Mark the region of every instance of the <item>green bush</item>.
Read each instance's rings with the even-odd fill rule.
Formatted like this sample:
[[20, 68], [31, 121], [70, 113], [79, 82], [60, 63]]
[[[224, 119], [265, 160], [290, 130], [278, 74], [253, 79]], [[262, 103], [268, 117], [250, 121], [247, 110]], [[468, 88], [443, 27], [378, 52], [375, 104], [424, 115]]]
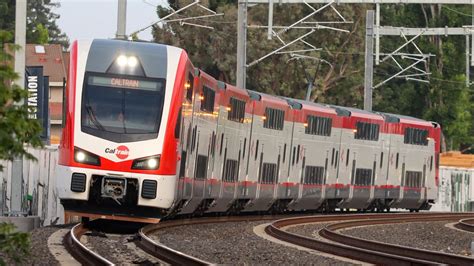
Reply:
[[27, 257], [29, 253], [30, 247], [30, 236], [28, 233], [20, 232], [16, 232], [14, 224], [2, 222], [4, 223], [0, 223], [0, 265], [13, 264], [18, 264], [24, 261]]

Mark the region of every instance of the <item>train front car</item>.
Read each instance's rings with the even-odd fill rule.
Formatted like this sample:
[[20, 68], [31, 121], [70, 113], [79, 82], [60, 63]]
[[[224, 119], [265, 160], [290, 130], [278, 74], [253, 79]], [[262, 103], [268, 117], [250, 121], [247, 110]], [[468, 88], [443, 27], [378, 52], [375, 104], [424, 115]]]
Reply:
[[160, 218], [172, 205], [175, 199], [176, 185], [176, 169], [178, 158], [178, 139], [175, 137], [184, 86], [184, 74], [190, 63], [185, 52], [181, 49], [164, 45], [113, 40], [74, 41], [71, 50], [71, 59], [66, 98], [66, 122], [60, 146], [60, 155], [56, 181], [60, 199], [66, 211], [80, 212], [82, 216], [98, 214], [117, 218], [121, 216], [130, 217]]

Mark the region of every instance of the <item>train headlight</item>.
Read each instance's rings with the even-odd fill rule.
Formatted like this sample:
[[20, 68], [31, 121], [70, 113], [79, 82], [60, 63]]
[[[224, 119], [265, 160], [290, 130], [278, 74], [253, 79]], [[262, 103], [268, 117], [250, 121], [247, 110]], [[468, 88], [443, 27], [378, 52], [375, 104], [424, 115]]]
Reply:
[[98, 156], [94, 154], [83, 150], [79, 148], [75, 147], [74, 152], [74, 160], [75, 162], [85, 164], [99, 166], [101, 165], [99, 156]]
[[128, 60], [126, 56], [125, 55], [121, 55], [117, 57], [117, 64], [122, 67], [124, 67], [127, 63]]
[[116, 60], [117, 64], [121, 67], [123, 67], [127, 66], [131, 68], [135, 68], [138, 64], [139, 63], [137, 57], [133, 56], [119, 55]]
[[86, 157], [85, 153], [81, 151], [80, 151], [78, 152], [77, 152], [75, 156], [76, 160], [76, 161], [80, 162], [84, 162], [86, 158]]
[[132, 169], [141, 170], [155, 170], [159, 168], [160, 160], [160, 156], [149, 156], [151, 157], [140, 158], [133, 161], [132, 165]]
[[131, 57], [128, 57], [127, 64], [129, 67], [133, 67], [132, 68], [137, 66], [138, 64], [138, 59], [134, 56], [129, 56]]
[[155, 169], [158, 165], [158, 160], [154, 158], [147, 160], [147, 166], [151, 169]]

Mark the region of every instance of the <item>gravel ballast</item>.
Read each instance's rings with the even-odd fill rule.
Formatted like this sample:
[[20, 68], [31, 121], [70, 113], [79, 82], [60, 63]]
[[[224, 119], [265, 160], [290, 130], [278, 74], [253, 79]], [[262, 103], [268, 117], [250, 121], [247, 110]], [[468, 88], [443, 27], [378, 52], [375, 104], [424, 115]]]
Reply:
[[207, 224], [202, 225], [182, 226], [174, 228], [163, 229], [150, 236], [154, 239], [169, 247], [190, 255], [213, 263], [222, 264], [262, 264], [266, 265], [273, 264], [310, 264], [319, 265], [323, 264], [340, 265], [347, 265], [351, 263], [327, 257], [314, 254], [272, 242], [259, 236], [254, 233], [254, 227], [266, 222], [233, 222], [231, 223]]
[[474, 241], [474, 233], [463, 232], [446, 226], [447, 222], [420, 222], [416, 223], [392, 224], [361, 227], [354, 228], [343, 230], [342, 233], [348, 235], [365, 239], [406, 246], [442, 252], [470, 256], [470, 252], [471, 242]]
[[29, 259], [24, 264], [31, 265], [59, 265], [58, 261], [55, 258], [51, 253], [48, 246], [48, 238], [54, 233], [58, 230], [66, 228], [68, 229], [72, 228], [72, 225], [61, 225], [59, 226], [50, 226], [38, 228], [30, 232], [30, 248], [31, 246]]
[[149, 265], [160, 265], [160, 261], [156, 258], [148, 254], [136, 246], [133, 241], [135, 240], [135, 235], [106, 234], [93, 232], [85, 235], [81, 241], [89, 248], [113, 263], [119, 265], [128, 265], [132, 264]]

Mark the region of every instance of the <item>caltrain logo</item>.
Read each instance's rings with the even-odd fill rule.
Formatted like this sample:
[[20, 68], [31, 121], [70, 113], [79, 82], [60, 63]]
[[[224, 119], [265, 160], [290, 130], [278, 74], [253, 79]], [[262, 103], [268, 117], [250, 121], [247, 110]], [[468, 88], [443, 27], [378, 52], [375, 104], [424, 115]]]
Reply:
[[105, 149], [105, 153], [110, 154], [114, 154], [120, 159], [126, 159], [129, 155], [129, 150], [127, 146], [121, 145], [114, 149], [107, 148]]

